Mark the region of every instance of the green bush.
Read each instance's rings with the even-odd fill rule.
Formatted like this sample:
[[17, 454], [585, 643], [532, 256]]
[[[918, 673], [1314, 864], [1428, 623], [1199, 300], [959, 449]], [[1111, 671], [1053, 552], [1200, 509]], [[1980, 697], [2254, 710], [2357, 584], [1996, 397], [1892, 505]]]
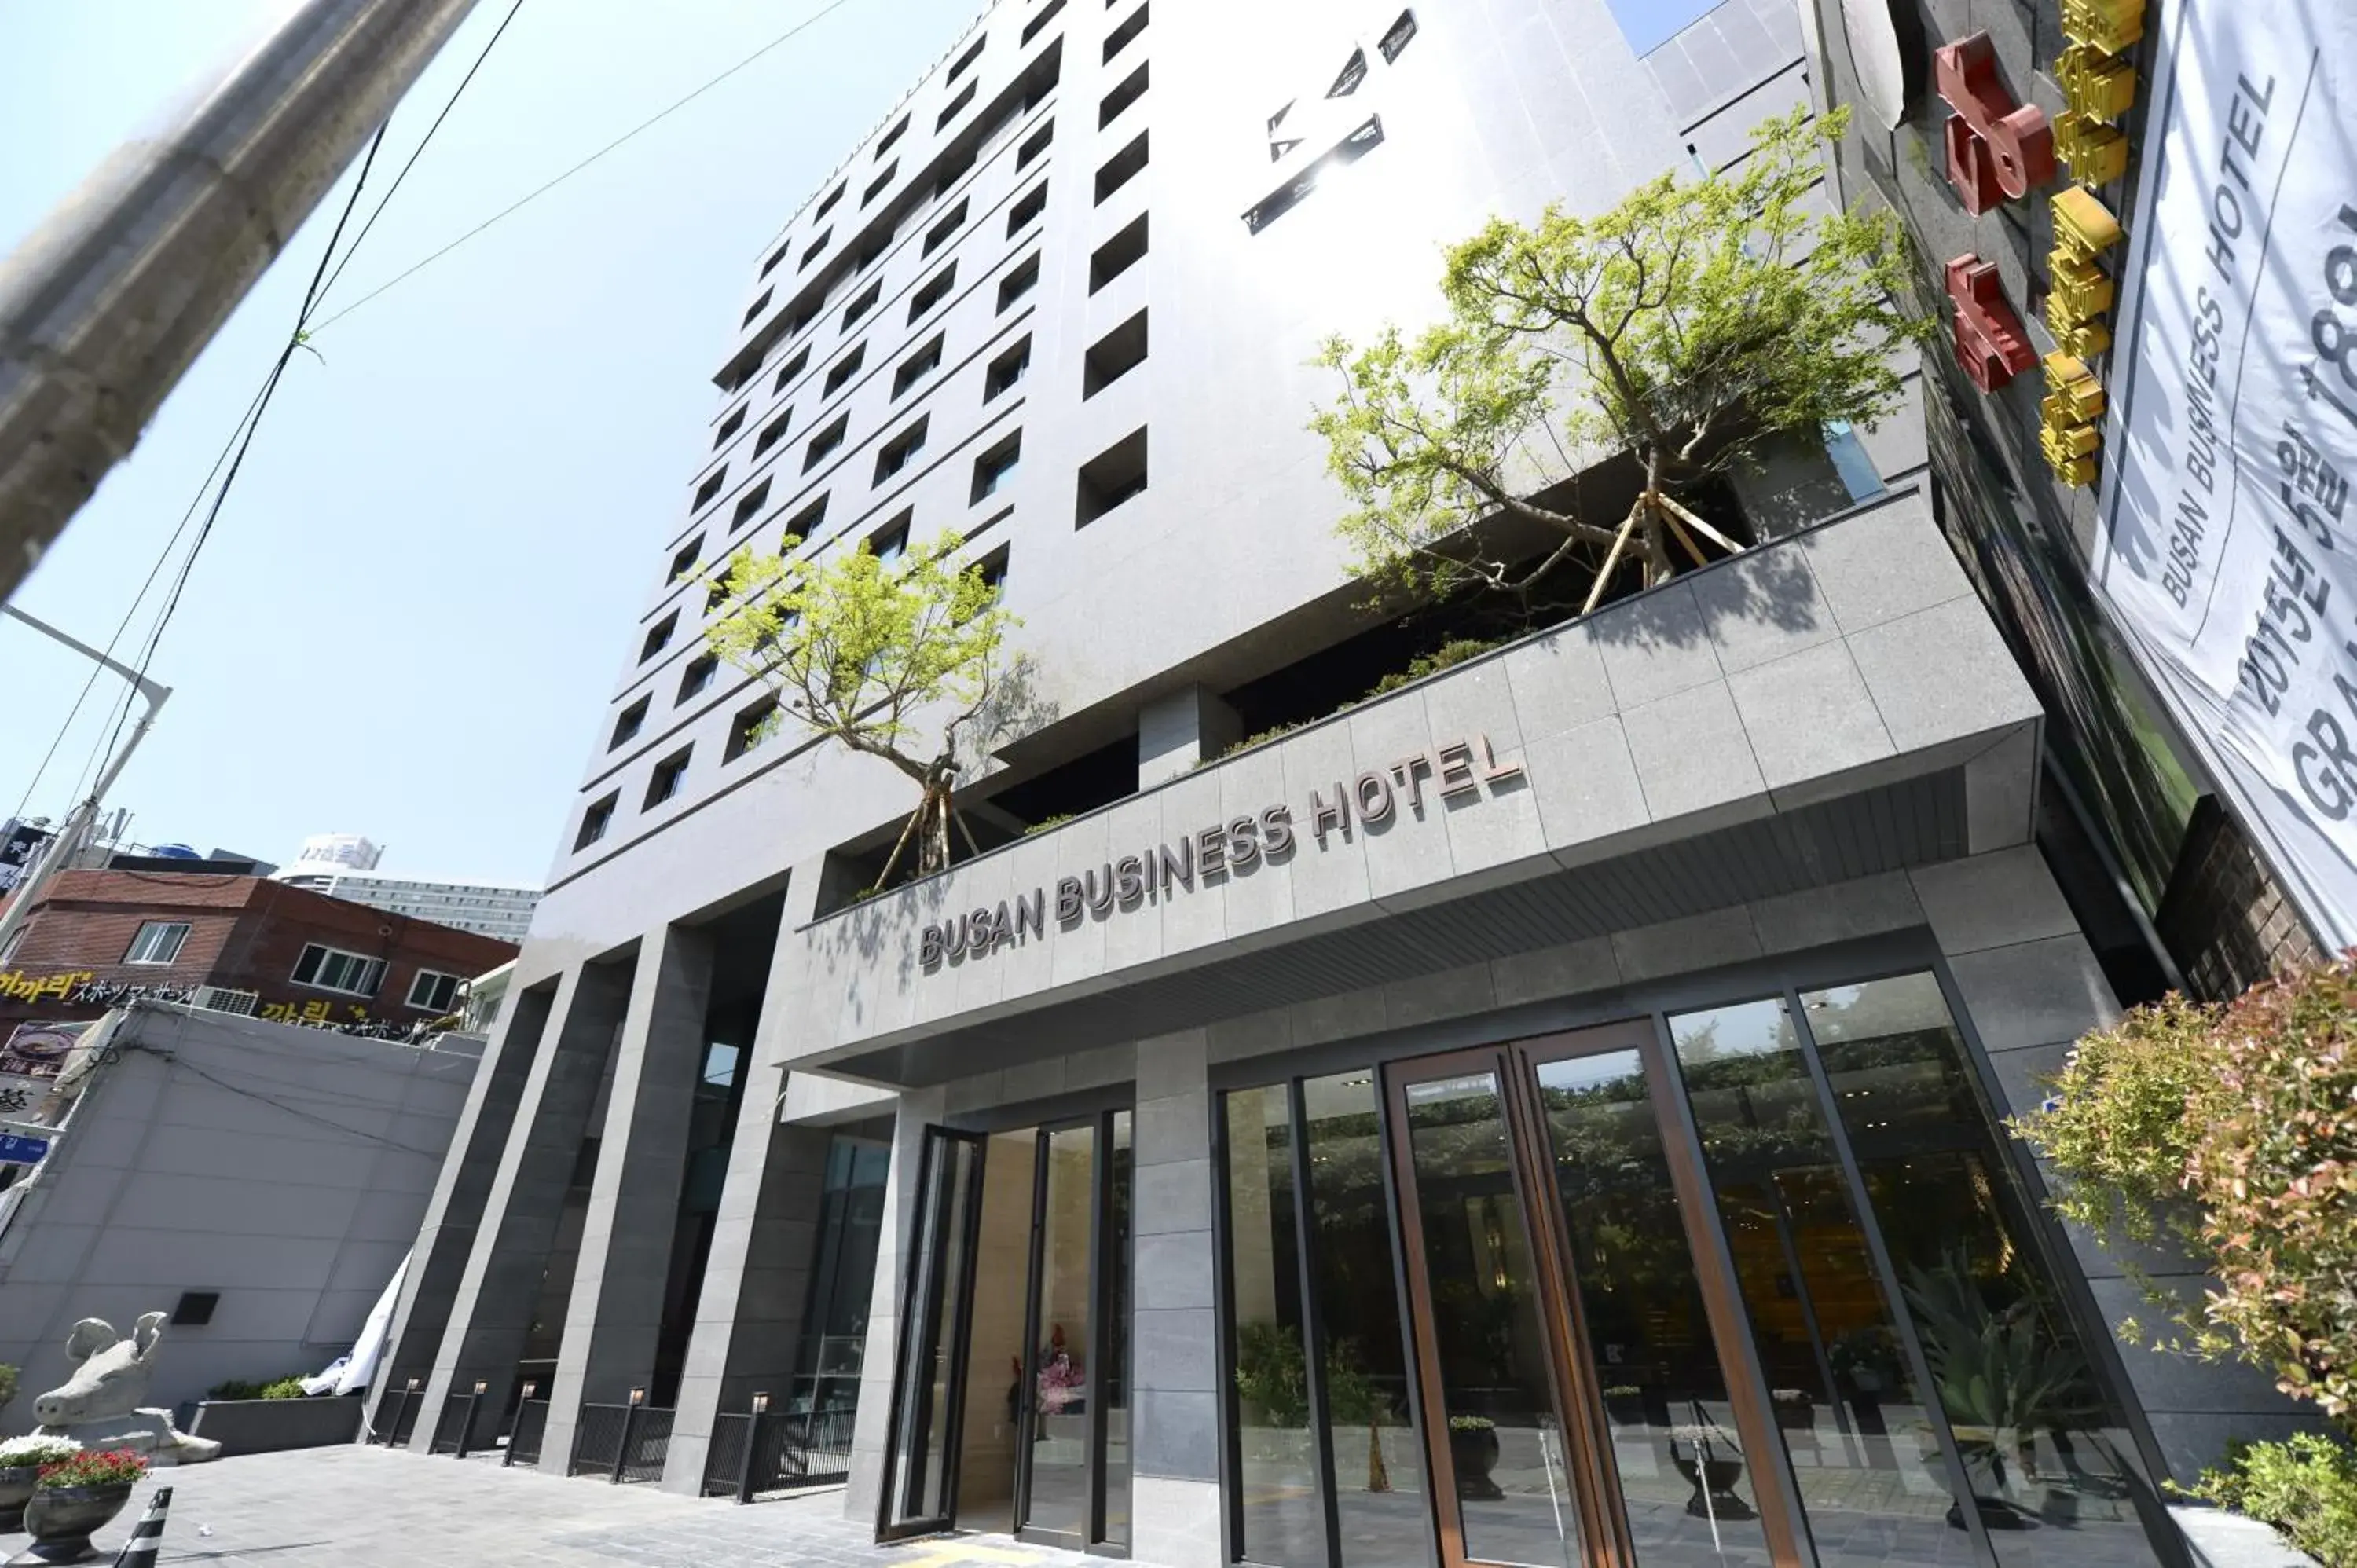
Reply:
[[1456, 639], [1445, 643], [1432, 652], [1411, 660], [1405, 669], [1384, 676], [1368, 693], [1369, 697], [1379, 696], [1481, 655], [1501, 645], [1499, 639]]
[[2269, 1522], [2326, 1568], [2357, 1568], [2357, 1451], [2317, 1434], [2300, 1434], [2283, 1443], [2238, 1443], [2230, 1449], [2227, 1468], [2205, 1470], [2190, 1494]]
[[296, 1373], [264, 1381], [232, 1380], [218, 1384], [208, 1390], [206, 1398], [215, 1401], [242, 1401], [297, 1399], [306, 1397], [302, 1384], [307, 1374]]
[[18, 1390], [19, 1368], [13, 1364], [0, 1363], [0, 1407], [4, 1407], [9, 1403]]

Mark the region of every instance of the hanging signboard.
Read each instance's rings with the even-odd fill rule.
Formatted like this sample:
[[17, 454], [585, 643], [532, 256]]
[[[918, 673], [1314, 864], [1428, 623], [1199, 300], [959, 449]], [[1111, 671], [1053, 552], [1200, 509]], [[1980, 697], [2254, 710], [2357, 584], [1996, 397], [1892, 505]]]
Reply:
[[2357, 472], [2357, 9], [2340, 0], [2161, 0], [2146, 20], [2154, 60], [2126, 296], [2107, 379], [2112, 394], [2093, 578], [2121, 631], [2295, 899], [2335, 946], [2357, 942], [2357, 521], [2350, 509], [2350, 477]]

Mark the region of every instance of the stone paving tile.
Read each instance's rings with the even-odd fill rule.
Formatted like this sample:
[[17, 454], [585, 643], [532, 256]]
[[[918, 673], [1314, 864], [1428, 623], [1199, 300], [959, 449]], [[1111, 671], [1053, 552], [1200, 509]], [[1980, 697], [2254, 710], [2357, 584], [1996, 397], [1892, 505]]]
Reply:
[[[877, 1547], [865, 1527], [843, 1518], [840, 1490], [744, 1506], [673, 1496], [648, 1485], [622, 1486], [356, 1445], [237, 1458], [156, 1473], [96, 1543], [109, 1560], [145, 1508], [155, 1485], [170, 1485], [176, 1492], [158, 1561], [224, 1568], [413, 1568], [421, 1563], [498, 1564], [521, 1568], [1103, 1568], [1103, 1561], [994, 1536], [940, 1538]], [[27, 1544], [23, 1536], [0, 1534], [0, 1558]]]

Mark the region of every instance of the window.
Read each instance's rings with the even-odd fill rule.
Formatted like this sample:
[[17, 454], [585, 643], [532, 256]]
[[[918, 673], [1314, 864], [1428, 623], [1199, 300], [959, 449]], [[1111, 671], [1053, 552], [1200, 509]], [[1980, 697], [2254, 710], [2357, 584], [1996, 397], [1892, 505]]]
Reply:
[[[1380, 115], [1372, 115], [1347, 137], [1311, 163], [1287, 183], [1269, 194], [1243, 215], [1249, 233], [1255, 234], [1297, 205], [1313, 190], [1320, 175], [1329, 168], [1347, 166], [1383, 143], [1384, 135]], [[1294, 143], [1272, 147], [1273, 156], [1279, 156]]]
[[997, 311], [1003, 313], [1037, 285], [1040, 272], [1039, 254], [1036, 251], [1010, 271], [1001, 282], [997, 296]]
[[972, 102], [975, 95], [977, 84], [970, 81], [942, 112], [936, 118], [936, 132], [941, 131]]
[[757, 516], [766, 504], [770, 491], [770, 482], [765, 478], [744, 495], [737, 504], [731, 518], [731, 531], [741, 528]]
[[787, 523], [780, 543], [780, 553], [789, 552], [799, 542], [810, 539], [823, 522], [827, 510], [829, 496], [822, 494], [818, 499], [801, 510]]
[[1363, 81], [1368, 69], [1363, 50], [1354, 48], [1341, 71], [1325, 95], [1328, 99], [1338, 99], [1354, 94]]
[[897, 561], [905, 553], [909, 541], [913, 515], [912, 510], [904, 510], [864, 542], [862, 545], [880, 562], [888, 564]]
[[772, 252], [765, 261], [759, 272], [759, 277], [766, 278], [780, 263], [791, 252], [791, 242]]
[[975, 460], [970, 504], [975, 504], [998, 491], [1012, 477], [1019, 467], [1020, 450], [1020, 435], [1018, 431], [993, 447]]
[[1101, 205], [1116, 190], [1144, 168], [1148, 161], [1148, 134], [1142, 133], [1099, 169], [1095, 181], [1095, 203]]
[[1090, 294], [1095, 294], [1147, 253], [1149, 234], [1147, 217], [1142, 214], [1110, 239], [1092, 255], [1090, 266]]
[[1079, 473], [1076, 503], [1076, 528], [1087, 526], [1147, 489], [1146, 431], [1143, 426], [1082, 467]]
[[1148, 22], [1148, 6], [1142, 3], [1134, 13], [1108, 34], [1103, 44], [1103, 59], [1109, 62], [1144, 30]]
[[1268, 118], [1266, 127], [1272, 162], [1279, 162], [1288, 154], [1302, 144], [1303, 137], [1284, 137], [1279, 134], [1279, 129], [1296, 103], [1290, 101]]
[[901, 363], [895, 373], [891, 395], [894, 400], [898, 400], [942, 363], [944, 340], [943, 335], [936, 334], [925, 346]]
[[764, 455], [789, 432], [792, 417], [792, 409], [789, 407], [763, 427], [757, 437], [754, 454], [756, 459]]
[[1044, 211], [1048, 191], [1047, 182], [1043, 181], [1010, 207], [1006, 234], [1011, 238], [1039, 218]]
[[926, 232], [921, 248], [921, 256], [929, 257], [963, 225], [967, 216], [968, 203], [962, 199]]
[[699, 559], [704, 538], [703, 534], [698, 534], [675, 553], [672, 560], [666, 580], [666, 585], [677, 583], [692, 571]]
[[415, 974], [406, 998], [406, 1006], [439, 1015], [448, 1011], [455, 999], [461, 982], [460, 977], [420, 969]]
[[171, 1325], [177, 1326], [195, 1326], [210, 1325], [221, 1297], [220, 1292], [184, 1292], [178, 1298], [170, 1320]]
[[1021, 31], [1018, 47], [1028, 47], [1043, 28], [1060, 13], [1064, 6], [1065, 0], [1051, 0], [1050, 4], [1047, 5], [1025, 26]]
[[823, 397], [832, 398], [857, 373], [864, 361], [864, 341], [842, 358], [830, 369], [823, 385]]
[[707, 616], [721, 607], [731, 596], [726, 573], [712, 581], [705, 598], [704, 609]]
[[1105, 128], [1146, 91], [1148, 84], [1148, 65], [1142, 64], [1129, 77], [1125, 79], [1100, 102], [1100, 129]]
[[984, 585], [992, 590], [995, 598], [1003, 598], [1012, 546], [1003, 545], [977, 564], [974, 569]]
[[741, 319], [740, 326], [748, 325], [758, 317], [767, 307], [770, 302], [773, 291], [765, 290], [747, 310]]
[[791, 381], [802, 373], [808, 362], [809, 349], [806, 344], [795, 353], [780, 371], [773, 384], [773, 392], [781, 392]]
[[380, 986], [385, 967], [384, 961], [314, 943], [305, 946], [291, 976], [293, 983], [313, 988], [372, 998]]
[[974, 65], [986, 46], [987, 38], [986, 35], [974, 42], [952, 66], [944, 81], [953, 83], [967, 70]]
[[1031, 353], [1031, 338], [1028, 335], [1014, 346], [991, 362], [985, 372], [985, 402], [991, 401], [1009, 390], [1022, 380], [1029, 368]]
[[706, 652], [691, 661], [683, 671], [675, 703], [683, 703], [700, 694], [711, 685], [716, 672], [717, 658]]
[[946, 298], [954, 285], [956, 263], [952, 262], [932, 278], [920, 286], [911, 297], [908, 319], [912, 324]]
[[176, 961], [191, 929], [188, 923], [148, 921], [140, 926], [123, 961], [126, 964], [168, 965]]
[[650, 659], [667, 646], [676, 627], [678, 613], [674, 610], [649, 630], [642, 643], [640, 663]]
[[724, 420], [717, 429], [713, 444], [715, 450], [724, 444], [741, 428], [745, 421], [749, 404], [739, 403]]
[[1019, 147], [1016, 170], [1019, 174], [1044, 154], [1052, 142], [1055, 123], [1051, 119], [1041, 124]]
[[640, 731], [650, 708], [650, 699], [643, 695], [618, 714], [608, 746], [609, 751], [618, 748], [635, 737]]
[[827, 427], [812, 439], [806, 450], [802, 471], [808, 473], [844, 444], [847, 424], [847, 415], [838, 417]]
[[1417, 27], [1413, 10], [1404, 10], [1379, 41], [1379, 48], [1387, 63], [1395, 62], [1399, 55], [1416, 34]]
[[897, 174], [897, 163], [888, 166], [864, 189], [861, 205], [863, 209], [871, 203], [889, 187]]
[[1143, 309], [1092, 345], [1085, 354], [1082, 393], [1084, 401], [1122, 377], [1146, 359], [1148, 349], [1147, 312]]
[[1031, 70], [1026, 78], [1026, 91], [1020, 113], [1028, 114], [1043, 102], [1059, 83], [1060, 77], [1060, 48], [1052, 48], [1043, 53], [1041, 64]]
[[617, 807], [619, 795], [609, 794], [588, 807], [586, 811], [574, 846], [576, 852], [601, 839], [607, 832]]
[[923, 447], [930, 416], [920, 416], [911, 426], [882, 446], [878, 450], [876, 466], [874, 483], [878, 485], [900, 473]]
[[642, 810], [651, 809], [675, 796], [688, 767], [693, 746], [683, 748], [658, 763], [652, 772], [642, 804]]
[[831, 230], [818, 235], [804, 251], [797, 265], [798, 273], [807, 270], [814, 260], [825, 250], [831, 239]]
[[776, 729], [778, 705], [775, 698], [766, 697], [735, 715], [724, 750], [724, 763], [731, 761], [761, 746]]
[[813, 215], [814, 220], [823, 220], [828, 213], [845, 196], [848, 182], [840, 182], [823, 200]]
[[692, 512], [699, 510], [717, 496], [724, 485], [727, 470], [725, 465], [715, 471], [701, 484], [694, 494], [691, 506]]
[[881, 278], [870, 284], [846, 308], [842, 324], [843, 330], [847, 333], [880, 299]]

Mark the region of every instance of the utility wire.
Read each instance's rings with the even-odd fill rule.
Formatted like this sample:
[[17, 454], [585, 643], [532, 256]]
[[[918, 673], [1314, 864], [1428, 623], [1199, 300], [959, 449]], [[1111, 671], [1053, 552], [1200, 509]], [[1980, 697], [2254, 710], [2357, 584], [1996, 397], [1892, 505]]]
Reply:
[[848, 0], [830, 0], [829, 4], [693, 91], [367, 294], [320, 322], [314, 331], [322, 331], [468, 242], [594, 164], [851, 2]]

